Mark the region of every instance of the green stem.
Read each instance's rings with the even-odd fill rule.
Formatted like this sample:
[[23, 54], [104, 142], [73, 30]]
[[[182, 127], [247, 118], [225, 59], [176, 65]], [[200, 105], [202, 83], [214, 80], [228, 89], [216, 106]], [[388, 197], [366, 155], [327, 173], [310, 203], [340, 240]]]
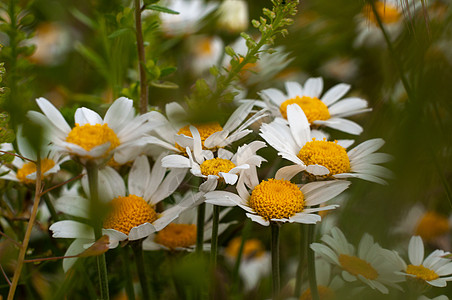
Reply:
[[144, 259], [142, 245], [142, 240], [138, 240], [140, 241], [133, 242], [131, 245], [132, 248], [134, 253], [137, 270], [143, 295], [143, 299], [151, 299], [150, 295], [150, 291], [144, 266]]
[[133, 278], [129, 263], [129, 252], [128, 247], [124, 247], [122, 250], [123, 254], [122, 256], [124, 271], [125, 280], [126, 280], [125, 284], [125, 288], [127, 296], [129, 300], [135, 300], [135, 297], [133, 285]]
[[134, 0], [135, 12], [135, 19], [136, 31], [135, 29], [136, 35], [137, 45], [140, 80], [140, 114], [143, 114], [147, 112], [148, 98], [148, 92], [146, 74], [145, 66], [146, 64], [144, 43], [143, 39], [142, 30], [141, 13], [140, 0]]
[[[90, 202], [90, 209], [92, 224], [94, 229], [95, 237], [95, 241], [99, 240], [102, 236], [102, 218], [98, 218], [101, 215], [102, 205], [99, 200], [98, 193], [98, 167], [95, 162], [89, 161], [86, 166], [88, 178], [91, 201]], [[97, 256], [97, 261], [98, 273], [100, 285], [100, 299], [109, 299], [108, 284], [108, 279], [106, 263], [105, 253], [100, 254], [102, 255]]]
[[403, 65], [397, 54], [387, 33], [384, 27], [383, 23], [379, 14], [375, 6], [375, 4], [373, 0], [368, 0], [369, 4], [370, 4], [378, 24], [381, 30], [388, 47], [388, 49], [391, 54], [392, 58], [393, 58], [403, 85], [405, 89], [410, 100], [413, 101], [414, 97], [412, 90], [405, 76], [404, 72]]
[[271, 222], [270, 227], [271, 225], [271, 239], [272, 273], [272, 278], [273, 288], [272, 292], [273, 296], [273, 300], [279, 299], [280, 287], [280, 280], [279, 257], [279, 224], [275, 222]]
[[303, 272], [307, 246], [307, 236], [306, 224], [299, 224], [300, 233], [299, 238], [299, 262], [296, 275], [296, 280], [295, 289], [294, 293], [296, 298], [300, 297], [301, 293], [301, 287], [303, 280]]
[[241, 242], [234, 267], [232, 275], [233, 285], [234, 288], [238, 287], [238, 281], [239, 277], [238, 275], [241, 262], [243, 254], [244, 246], [249, 236], [252, 226], [252, 222], [248, 217], [245, 221], [244, 228], [243, 226], [242, 233]]
[[58, 215], [52, 202], [48, 194], [44, 194], [43, 197], [47, 207], [49, 211], [53, 222], [57, 222], [59, 219]]
[[205, 203], [203, 203], [198, 206], [197, 219], [197, 231], [196, 248], [196, 252], [199, 256], [203, 251], [203, 238], [204, 232], [205, 212]]
[[213, 205], [213, 211], [212, 230], [211, 243], [210, 264], [210, 268], [214, 271], [216, 268], [217, 261], [218, 243], [218, 231], [219, 223], [220, 207], [216, 205]]
[[316, 278], [315, 259], [315, 253], [310, 247], [314, 240], [315, 230], [315, 224], [310, 224], [306, 226], [308, 227], [307, 235], [308, 240], [307, 244], [307, 247], [306, 252], [307, 250], [308, 270], [309, 282], [312, 300], [319, 300], [319, 296]]

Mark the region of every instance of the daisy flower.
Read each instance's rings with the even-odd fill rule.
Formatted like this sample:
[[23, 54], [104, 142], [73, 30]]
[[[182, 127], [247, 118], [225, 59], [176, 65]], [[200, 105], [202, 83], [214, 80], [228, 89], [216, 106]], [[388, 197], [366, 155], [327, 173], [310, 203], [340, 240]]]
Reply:
[[[227, 122], [222, 126], [217, 122], [201, 124], [189, 124], [182, 120], [187, 117], [187, 113], [180, 104], [173, 102], [165, 106], [167, 118], [158, 112], [151, 112], [149, 118], [158, 123], [164, 124], [156, 128], [152, 134], [146, 138], [146, 142], [150, 144], [159, 146], [176, 153], [186, 154], [186, 146], [193, 150], [194, 148], [194, 139], [189, 126], [195, 126], [200, 135], [203, 150], [209, 150], [214, 151], [223, 148], [244, 137], [253, 131], [246, 128], [255, 122], [264, 116], [265, 112], [262, 110], [256, 113], [249, 118], [248, 117], [252, 111], [254, 104], [251, 102], [240, 105], [229, 118]], [[148, 151], [152, 151], [151, 147], [147, 147]]]
[[160, 14], [160, 18], [162, 23], [162, 30], [169, 36], [189, 35], [199, 30], [201, 26], [201, 22], [200, 21], [215, 9], [217, 9], [218, 3], [210, 2], [206, 3], [204, 0], [172, 0], [167, 2], [167, 7], [172, 10], [178, 12], [178, 14]]
[[[342, 279], [338, 276], [332, 277], [331, 272], [331, 266], [328, 262], [321, 258], [317, 258], [315, 263], [317, 284], [317, 288], [319, 295], [319, 299], [331, 300], [336, 298], [336, 294], [339, 289], [343, 287], [344, 283]], [[311, 291], [308, 285], [306, 285], [304, 291], [301, 295], [299, 300], [312, 300], [312, 296]]]
[[248, 6], [247, 2], [242, 0], [224, 0], [219, 7], [218, 12], [218, 17], [217, 24], [220, 30], [223, 30], [231, 34], [238, 33], [245, 31], [248, 27], [249, 23]]
[[[151, 171], [147, 157], [141, 156], [136, 159], [128, 176], [128, 193], [123, 179], [114, 169], [107, 167], [99, 171], [99, 198], [110, 206], [111, 210], [103, 221], [103, 234], [109, 236], [109, 248], [116, 248], [118, 243], [125, 240], [133, 241], [145, 238], [154, 232], [161, 230], [192, 204], [190, 198], [160, 213], [154, 210], [155, 205], [173, 193], [177, 188], [185, 176], [187, 170], [179, 169], [173, 170], [166, 174], [166, 169], [161, 166], [161, 156]], [[66, 257], [84, 252], [84, 245], [94, 242], [94, 233], [93, 228], [86, 224], [78, 221], [64, 220], [55, 223], [49, 227], [55, 238], [76, 238], [66, 253]], [[58, 198], [55, 208], [68, 215], [89, 220], [89, 200], [80, 196], [69, 194]], [[87, 181], [84, 176], [82, 183], [85, 194], [89, 195], [89, 189]], [[75, 261], [70, 259], [68, 262], [62, 264], [66, 271]]]
[[[245, 290], [248, 291], [258, 286], [260, 279], [270, 274], [271, 268], [271, 256], [269, 252], [264, 250], [265, 248], [261, 241], [257, 239], [247, 239], [244, 244], [239, 270], [239, 274], [243, 281]], [[241, 243], [241, 237], [236, 237], [230, 241], [224, 251], [224, 255], [228, 263], [233, 266], [236, 262]]]
[[403, 269], [403, 260], [398, 256], [397, 252], [384, 249], [376, 243], [369, 234], [365, 234], [362, 238], [356, 252], [353, 245], [349, 243], [342, 232], [336, 227], [331, 230], [330, 235], [324, 235], [321, 240], [325, 244], [316, 243], [312, 243], [310, 247], [319, 255], [331, 264], [335, 265], [342, 269], [342, 276], [345, 281], [352, 282], [359, 280], [371, 287], [385, 294], [389, 292], [387, 286], [398, 288], [397, 283], [404, 281], [404, 276], [394, 273]]
[[191, 57], [189, 62], [191, 69], [196, 76], [200, 76], [209, 70], [213, 65], [217, 65], [220, 58], [222, 54], [223, 48], [223, 42], [219, 37], [215, 36], [192, 36], [188, 41], [190, 48]]
[[[281, 222], [314, 224], [320, 221], [321, 217], [314, 212], [325, 210], [334, 209], [338, 205], [331, 205], [320, 207], [315, 207], [329, 200], [343, 192], [349, 186], [350, 182], [339, 180], [315, 182], [306, 184], [300, 187], [281, 177], [277, 173], [276, 177], [258, 182], [257, 174], [253, 174], [246, 184], [240, 177], [237, 187], [238, 194], [225, 191], [213, 191], [205, 194], [206, 202], [221, 206], [238, 206], [245, 210], [247, 217], [260, 224], [266, 226], [270, 226], [270, 221]], [[251, 194], [248, 192], [247, 185], [251, 190]]]
[[245, 171], [256, 172], [256, 167], [260, 167], [261, 163], [266, 160], [255, 153], [259, 150], [266, 146], [264, 142], [256, 141], [240, 146], [235, 154], [223, 148], [218, 149], [216, 158], [212, 151], [208, 150], [202, 150], [201, 139], [199, 132], [194, 126], [190, 126], [191, 133], [194, 138], [194, 144], [193, 155], [188, 147], [186, 149], [188, 157], [181, 155], [168, 155], [162, 159], [162, 166], [170, 168], [190, 168], [190, 172], [194, 175], [207, 180], [200, 186], [200, 190], [206, 192], [214, 190], [217, 187], [218, 181], [231, 185], [236, 184], [240, 174]]
[[[33, 162], [27, 161], [15, 156], [10, 166], [6, 165], [0, 166], [0, 173], [9, 172], [0, 177], [3, 179], [15, 181], [27, 184], [33, 184], [36, 179], [36, 164]], [[46, 145], [42, 145], [41, 153], [45, 153], [45, 156], [41, 157], [41, 179], [49, 178], [52, 175], [57, 173], [60, 169], [60, 165], [69, 159], [69, 157], [51, 149]], [[36, 161], [37, 159], [37, 154], [33, 148], [22, 134], [20, 127], [16, 137], [18, 148], [18, 154], [28, 159]], [[2, 144], [0, 150], [10, 152], [14, 152], [13, 145], [8, 143], [9, 144]]]
[[257, 104], [270, 110], [274, 116], [287, 119], [288, 112], [287, 111], [289, 105], [296, 104], [302, 108], [309, 122], [313, 126], [324, 126], [339, 130], [350, 134], [359, 135], [363, 130], [361, 126], [354, 122], [343, 118], [350, 116], [369, 111], [367, 100], [355, 97], [340, 99], [350, 90], [350, 85], [342, 83], [335, 86], [328, 90], [321, 96], [323, 88], [323, 79], [319, 77], [317, 78], [309, 78], [303, 86], [296, 82], [287, 81], [285, 84], [287, 95], [277, 89], [272, 88], [261, 91], [260, 95], [264, 101], [257, 102]]
[[408, 276], [425, 282], [430, 285], [437, 287], [445, 287], [448, 281], [452, 281], [452, 260], [448, 258], [444, 258], [445, 255], [451, 254], [442, 250], [436, 250], [424, 259], [424, 245], [421, 236], [413, 236], [409, 242], [408, 255], [410, 262], [409, 266], [404, 263], [404, 272], [401, 273]]
[[350, 140], [334, 141], [326, 141], [326, 135], [319, 131], [311, 131], [309, 125], [308, 120], [303, 111], [298, 105], [292, 104], [287, 107], [288, 122], [278, 118], [269, 124], [263, 124], [260, 129], [260, 134], [271, 146], [277, 150], [279, 155], [286, 159], [290, 160], [294, 165], [288, 166], [280, 169], [280, 176], [289, 179], [299, 172], [304, 171], [314, 176], [320, 176], [339, 179], [348, 178], [358, 178], [382, 184], [387, 184], [382, 178], [390, 178], [392, 174], [389, 170], [376, 164], [390, 161], [391, 155], [380, 153], [373, 153], [385, 144], [382, 139], [374, 139], [364, 142], [347, 152], [346, 148], [352, 143]]
[[[182, 203], [190, 203], [186, 198], [191, 198], [191, 205], [174, 220], [163, 229], [155, 233], [151, 234], [148, 238], [143, 241], [143, 250], [160, 250], [183, 251], [187, 251], [191, 252], [195, 250], [197, 229], [197, 206], [204, 201], [203, 197], [203, 193], [194, 193], [190, 191], [186, 193], [182, 199], [176, 201]], [[211, 239], [213, 210], [211, 205], [206, 205], [205, 221], [203, 237], [203, 241], [208, 241]], [[219, 235], [224, 232], [231, 223], [219, 223], [218, 233]], [[220, 214], [220, 220], [230, 211], [228, 210], [223, 210]], [[208, 243], [204, 243], [203, 248], [205, 250], [210, 250], [210, 242]]]
[[44, 98], [38, 98], [36, 102], [44, 114], [32, 111], [27, 113], [30, 118], [43, 125], [50, 131], [49, 138], [53, 145], [53, 148], [63, 153], [68, 153], [77, 157], [84, 165], [87, 161], [94, 160], [99, 163], [107, 160], [112, 154], [115, 161], [122, 164], [130, 160], [130, 159], [136, 151], [136, 147], [144, 146], [144, 140], [142, 139], [145, 133], [150, 132], [155, 124], [152, 120], [148, 120], [147, 114], [135, 117], [135, 113], [132, 100], [122, 97], [114, 102], [107, 111], [103, 120], [96, 112], [86, 108], [80, 108], [75, 111], [75, 127], [71, 128], [57, 108]]

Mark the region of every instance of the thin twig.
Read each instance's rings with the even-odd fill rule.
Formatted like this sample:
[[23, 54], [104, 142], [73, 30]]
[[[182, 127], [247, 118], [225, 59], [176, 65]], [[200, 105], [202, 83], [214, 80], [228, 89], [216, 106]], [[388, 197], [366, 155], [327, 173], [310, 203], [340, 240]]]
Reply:
[[0, 263], [0, 268], [4, 277], [6, 280], [9, 286], [11, 286], [11, 282], [8, 277], [1, 264]]
[[10, 152], [6, 151], [0, 150], [1, 153], [7, 154], [18, 157], [24, 160], [26, 160], [30, 162], [36, 163], [36, 161], [30, 159], [15, 153]]
[[49, 188], [44, 191], [39, 195], [42, 196], [50, 191], [66, 184], [70, 182], [78, 179], [84, 176], [85, 174], [82, 173], [78, 175], [63, 182]]
[[147, 112], [148, 98], [148, 93], [146, 73], [145, 67], [146, 63], [145, 56], [145, 51], [142, 30], [141, 13], [140, 0], [134, 0], [135, 10], [135, 18], [137, 47], [139, 63], [140, 83], [140, 114], [143, 114]]
[[80, 256], [81, 255], [74, 255], [70, 256], [59, 256], [55, 257], [39, 258], [34, 259], [24, 260], [24, 263], [40, 262], [45, 261], [56, 260], [70, 258], [76, 258]]
[[0, 231], [0, 235], [1, 235], [13, 242], [14, 244], [20, 248], [23, 246], [18, 242], [4, 233]]

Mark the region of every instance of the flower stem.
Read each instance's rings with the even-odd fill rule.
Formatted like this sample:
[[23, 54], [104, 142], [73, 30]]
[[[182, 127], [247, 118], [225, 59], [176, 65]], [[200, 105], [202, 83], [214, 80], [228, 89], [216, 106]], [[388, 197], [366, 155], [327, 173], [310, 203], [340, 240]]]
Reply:
[[129, 263], [129, 252], [128, 247], [124, 247], [122, 253], [123, 251], [122, 256], [124, 271], [125, 281], [126, 279], [125, 288], [128, 300], [135, 300], [135, 297], [133, 285], [133, 278]]
[[135, 12], [135, 19], [136, 31], [135, 29], [136, 35], [137, 45], [140, 80], [140, 114], [143, 114], [147, 112], [148, 98], [148, 92], [146, 74], [145, 65], [146, 65], [144, 44], [142, 32], [142, 28], [140, 0], [134, 0]]
[[279, 257], [279, 224], [275, 222], [271, 222], [270, 227], [271, 225], [271, 244], [272, 266], [272, 280], [273, 286], [272, 284], [273, 290], [272, 292], [273, 296], [273, 300], [278, 299], [280, 291], [280, 280]]
[[151, 299], [149, 287], [144, 267], [144, 259], [142, 245], [142, 240], [138, 240], [140, 241], [133, 242], [131, 245], [132, 248], [134, 253], [137, 270], [142, 290], [143, 295], [142, 299]]
[[[92, 224], [94, 229], [95, 239], [97, 242], [102, 236], [102, 218], [99, 218], [100, 213], [102, 205], [99, 200], [98, 193], [98, 167], [96, 163], [92, 162], [88, 162], [86, 166], [88, 178], [90, 194], [90, 209]], [[102, 255], [97, 256], [97, 261], [98, 271], [100, 286], [100, 299], [109, 299], [108, 284], [108, 279], [106, 263], [105, 253], [100, 254]]]
[[198, 206], [197, 219], [197, 230], [196, 249], [196, 253], [200, 255], [203, 251], [203, 238], [204, 232], [205, 212], [205, 203], [203, 203]]
[[238, 287], [238, 280], [239, 276], [238, 275], [241, 262], [243, 254], [244, 246], [249, 236], [252, 226], [252, 222], [248, 217], [245, 221], [244, 228], [243, 226], [242, 233], [241, 242], [234, 267], [232, 277], [233, 283], [233, 287]]
[[315, 233], [315, 224], [310, 224], [306, 226], [308, 227], [307, 234], [307, 246], [306, 248], [308, 264], [308, 270], [309, 282], [312, 300], [319, 300], [319, 296], [316, 278], [315, 259], [315, 255], [314, 251], [310, 248], [310, 246], [313, 242]]
[[40, 194], [42, 190], [41, 167], [41, 163], [40, 154], [38, 150], [36, 165], [36, 174], [35, 193], [33, 207], [22, 244], [20, 248], [19, 254], [16, 267], [8, 295], [8, 300], [13, 300], [14, 296], [20, 277], [28, 245], [30, 238], [33, 225], [35, 221], [40, 200]]
[[211, 243], [210, 264], [210, 268], [214, 271], [216, 267], [217, 262], [218, 242], [218, 231], [219, 223], [220, 207], [216, 205], [213, 205], [213, 211], [212, 230]]
[[300, 233], [299, 238], [299, 262], [296, 275], [296, 280], [295, 289], [294, 293], [296, 298], [300, 297], [301, 293], [301, 287], [303, 280], [303, 271], [306, 253], [307, 247], [307, 229], [305, 224], [299, 224]]

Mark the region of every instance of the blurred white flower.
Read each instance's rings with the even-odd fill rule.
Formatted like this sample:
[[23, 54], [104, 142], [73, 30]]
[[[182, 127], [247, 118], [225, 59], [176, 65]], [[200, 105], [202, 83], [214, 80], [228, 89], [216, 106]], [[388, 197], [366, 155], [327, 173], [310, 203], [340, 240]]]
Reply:
[[219, 28], [226, 31], [230, 33], [239, 33], [246, 30], [249, 24], [248, 7], [247, 1], [239, 0], [223, 0], [218, 10], [219, 17], [217, 23]]

